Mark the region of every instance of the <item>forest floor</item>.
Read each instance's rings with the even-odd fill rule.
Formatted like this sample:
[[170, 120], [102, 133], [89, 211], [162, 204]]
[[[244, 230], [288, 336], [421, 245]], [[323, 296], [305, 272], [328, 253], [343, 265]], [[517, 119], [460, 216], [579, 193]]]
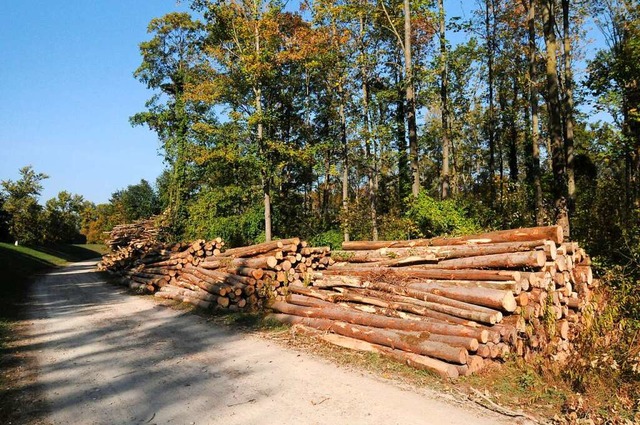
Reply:
[[150, 297], [132, 297], [125, 290], [107, 283], [104, 276], [94, 271], [94, 262], [83, 262], [59, 269], [37, 279], [28, 307], [29, 315], [20, 323], [14, 336], [8, 343], [14, 355], [21, 358], [23, 366], [11, 376], [13, 389], [5, 395], [15, 400], [20, 412], [13, 412], [14, 423], [135, 423], [248, 424], [401, 424], [412, 423], [473, 424], [529, 423], [528, 419], [495, 413], [458, 394], [442, 381], [427, 375], [426, 379], [443, 387], [417, 386], [381, 369], [369, 371], [351, 363], [328, 359], [320, 349], [318, 354], [311, 352], [304, 345], [310, 343], [292, 337], [288, 331], [279, 329], [260, 330], [248, 323], [223, 324], [227, 319], [165, 306]]

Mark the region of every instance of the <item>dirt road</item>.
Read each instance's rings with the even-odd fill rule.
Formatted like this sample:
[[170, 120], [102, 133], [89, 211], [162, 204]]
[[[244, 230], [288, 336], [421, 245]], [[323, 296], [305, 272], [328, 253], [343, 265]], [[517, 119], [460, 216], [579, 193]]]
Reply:
[[102, 281], [100, 275], [94, 272], [94, 262], [75, 264], [42, 277], [35, 285], [30, 345], [36, 351], [40, 369], [40, 379], [50, 411], [48, 421], [58, 424], [243, 424], [251, 425], [310, 424], [352, 425], [357, 424], [487, 424], [514, 423], [506, 418], [468, 406], [454, 404], [427, 390], [409, 391], [384, 380], [337, 366], [323, 360], [278, 346], [273, 342], [213, 324], [200, 317], [159, 305], [151, 299], [127, 295], [121, 290]]

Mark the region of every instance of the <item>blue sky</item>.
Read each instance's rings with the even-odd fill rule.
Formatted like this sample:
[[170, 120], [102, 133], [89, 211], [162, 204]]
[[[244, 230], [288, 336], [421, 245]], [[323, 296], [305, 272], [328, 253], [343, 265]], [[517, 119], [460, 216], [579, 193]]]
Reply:
[[129, 126], [128, 117], [144, 108], [144, 103], [152, 94], [131, 75], [141, 61], [137, 43], [147, 38], [146, 27], [151, 19], [176, 10], [186, 10], [185, 4], [177, 5], [175, 0], [21, 0], [3, 2], [0, 18], [0, 160], [0, 179], [16, 179], [20, 167], [30, 164], [38, 171], [48, 174], [50, 178], [44, 182], [43, 201], [54, 196], [61, 190], [77, 193], [94, 202], [105, 202], [114, 191], [145, 178], [153, 182], [163, 168], [156, 136], [145, 128]]
[[[172, 11], [188, 11], [188, 1], [162, 0], [21, 0], [3, 2], [0, 17], [0, 149], [0, 180], [18, 178], [18, 170], [28, 164], [51, 177], [44, 182], [43, 202], [63, 190], [82, 195], [95, 203], [107, 202], [111, 193], [143, 179], [153, 182], [163, 169], [162, 159], [158, 154], [158, 143], [156, 135], [143, 127], [131, 127], [128, 120], [131, 115], [144, 109], [144, 103], [152, 94], [144, 85], [134, 79], [132, 73], [140, 63], [138, 44], [148, 38], [146, 27], [150, 20]], [[449, 17], [471, 7], [470, 1], [453, 0], [446, 2]], [[295, 9], [298, 1], [289, 1], [288, 8]]]

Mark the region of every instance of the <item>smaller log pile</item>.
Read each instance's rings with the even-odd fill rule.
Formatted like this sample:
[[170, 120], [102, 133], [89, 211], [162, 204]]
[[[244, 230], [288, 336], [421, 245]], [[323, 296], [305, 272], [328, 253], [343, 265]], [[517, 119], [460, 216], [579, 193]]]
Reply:
[[273, 319], [294, 325], [301, 332], [314, 333], [331, 343], [350, 348], [376, 352], [450, 378], [474, 373], [490, 363], [504, 359], [509, 355], [517, 355], [529, 360], [539, 354], [562, 362], [573, 352], [572, 341], [580, 331], [583, 321], [582, 311], [589, 302], [594, 284], [588, 255], [575, 243], [562, 243], [562, 229], [558, 226], [501, 231], [456, 238], [438, 238], [407, 241], [345, 242], [342, 251], [333, 252], [331, 257], [339, 262], [325, 270], [313, 273], [310, 287], [292, 282], [284, 299], [271, 303]]
[[175, 299], [205, 308], [218, 308], [236, 310], [245, 309], [254, 310], [260, 308], [263, 300], [278, 294], [283, 294], [288, 284], [302, 285], [309, 271], [325, 269], [331, 263], [328, 247], [312, 248], [298, 238], [291, 238], [248, 246], [229, 249], [223, 252], [217, 252], [200, 260], [186, 265], [171, 279], [154, 294], [158, 297]]
[[185, 302], [204, 308], [218, 308], [235, 310], [259, 308], [264, 299], [285, 293], [288, 284], [303, 285], [313, 271], [320, 271], [332, 264], [328, 247], [308, 247], [306, 242], [293, 238], [224, 250], [224, 242], [219, 238], [212, 241], [198, 240], [188, 245], [177, 244], [168, 249], [149, 251], [134, 260], [124, 261], [110, 261], [111, 255], [104, 256], [101, 267], [122, 277], [123, 283], [134, 289], [153, 294], [157, 297]]
[[156, 218], [152, 217], [151, 218], [137, 221], [130, 224], [116, 225], [109, 233], [109, 237], [105, 242], [108, 247], [113, 251], [119, 248], [129, 247], [135, 249], [142, 249], [146, 246], [157, 243], [161, 230], [155, 224]]
[[129, 267], [119, 269], [119, 274], [124, 277], [131, 288], [153, 293], [170, 282], [172, 278], [177, 277], [182, 269], [196, 266], [207, 257], [220, 253], [224, 243], [220, 237], [212, 241], [196, 240], [190, 244], [180, 243], [174, 245], [167, 249], [154, 250], [146, 253]]
[[162, 236], [162, 230], [155, 226], [156, 218], [143, 219], [130, 224], [116, 225], [108, 234], [108, 238], [105, 242], [110, 249], [110, 253], [103, 256], [102, 260], [98, 265], [98, 270], [109, 270], [124, 269], [132, 266], [135, 261], [145, 255], [149, 252], [163, 249], [165, 246], [160, 240]]

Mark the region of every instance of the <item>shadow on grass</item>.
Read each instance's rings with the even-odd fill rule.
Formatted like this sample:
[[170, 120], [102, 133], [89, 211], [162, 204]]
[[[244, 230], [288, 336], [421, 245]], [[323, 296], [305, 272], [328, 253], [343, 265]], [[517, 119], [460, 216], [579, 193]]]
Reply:
[[37, 250], [62, 259], [69, 262], [74, 262], [87, 260], [99, 257], [105, 252], [106, 247], [99, 245], [81, 245], [64, 245], [42, 246], [37, 246]]

